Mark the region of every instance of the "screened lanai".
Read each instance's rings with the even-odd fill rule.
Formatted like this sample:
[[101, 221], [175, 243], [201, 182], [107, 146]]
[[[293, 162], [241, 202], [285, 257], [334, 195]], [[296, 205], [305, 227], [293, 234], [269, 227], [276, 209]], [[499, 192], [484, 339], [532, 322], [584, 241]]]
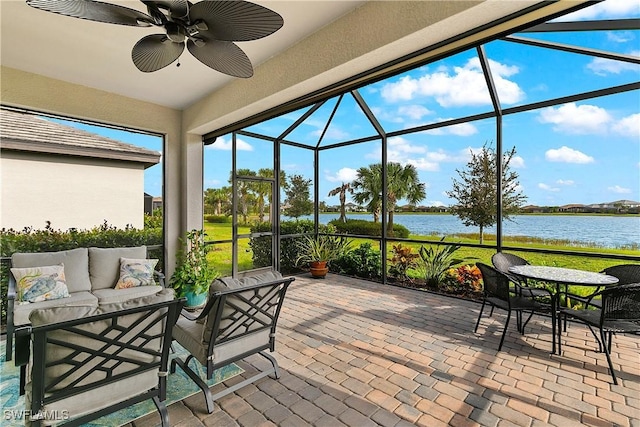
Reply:
[[[227, 194], [226, 212], [232, 216], [231, 226], [223, 231], [213, 222], [209, 242], [216, 248], [218, 269], [235, 275], [259, 268], [292, 269], [292, 240], [303, 234], [327, 234], [326, 223], [345, 209], [347, 219], [376, 220], [377, 236], [342, 232], [379, 250], [383, 283], [387, 281], [388, 254], [395, 244], [452, 245], [481, 249], [487, 254], [506, 250], [546, 256], [551, 264], [554, 254], [604, 258], [614, 263], [624, 260], [639, 261], [637, 216], [598, 241], [598, 224], [576, 233], [549, 223], [547, 233], [533, 244], [523, 237], [523, 213], [595, 212], [598, 206], [637, 214], [639, 197], [640, 59], [638, 48], [639, 24], [638, 15], [621, 19], [556, 20], [418, 64], [414, 68], [323, 98], [258, 123], [250, 121], [231, 132], [218, 131], [204, 135], [204, 183], [205, 217], [223, 214], [220, 196]], [[480, 242], [462, 238], [446, 224], [433, 220], [448, 213], [456, 202], [452, 185], [482, 148], [497, 154], [491, 185], [497, 190], [492, 201], [495, 215], [486, 239]], [[378, 163], [381, 167], [379, 196], [390, 193], [389, 164], [411, 165], [417, 172], [426, 194], [418, 201], [380, 197], [381, 211], [375, 216], [367, 203], [357, 203], [357, 182], [363, 171]], [[292, 199], [290, 177], [305, 182], [312, 208], [306, 212], [288, 213]], [[523, 196], [517, 213], [503, 212], [505, 188], [505, 172], [516, 173], [515, 190]], [[398, 223], [417, 213], [408, 237], [384, 232], [391, 221]], [[305, 229], [289, 225], [301, 219], [311, 222]], [[466, 234], [477, 232], [471, 225]]]

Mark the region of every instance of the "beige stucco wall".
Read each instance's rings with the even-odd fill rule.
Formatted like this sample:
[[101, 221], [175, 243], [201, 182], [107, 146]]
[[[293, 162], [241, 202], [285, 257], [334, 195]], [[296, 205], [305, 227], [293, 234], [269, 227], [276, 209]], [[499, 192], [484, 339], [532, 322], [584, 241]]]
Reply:
[[128, 224], [141, 229], [144, 225], [144, 167], [139, 164], [64, 156], [66, 157], [20, 152], [3, 152], [0, 161], [0, 227], [20, 230], [25, 227], [44, 228], [46, 221], [50, 221], [53, 228], [64, 230], [71, 228], [88, 229], [101, 225], [104, 221], [119, 228], [125, 228]]
[[[165, 215], [165, 254], [168, 260], [174, 259], [178, 242], [178, 238], [187, 227], [185, 217], [186, 207], [181, 202], [182, 187], [187, 169], [182, 167], [183, 150], [187, 148], [182, 144], [181, 111], [70, 83], [6, 67], [0, 67], [0, 102], [6, 105], [127, 127], [148, 131], [164, 135], [165, 145], [162, 159], [165, 179], [164, 197]], [[167, 271], [170, 275], [174, 266], [167, 264]]]

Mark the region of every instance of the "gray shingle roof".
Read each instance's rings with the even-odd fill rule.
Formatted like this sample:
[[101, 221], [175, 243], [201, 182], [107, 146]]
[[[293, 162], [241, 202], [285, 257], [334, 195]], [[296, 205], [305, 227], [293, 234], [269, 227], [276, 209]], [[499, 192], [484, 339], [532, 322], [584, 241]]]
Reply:
[[28, 113], [1, 108], [0, 113], [0, 150], [22, 151], [97, 158], [144, 163], [146, 168], [160, 162], [160, 153], [152, 150], [119, 141], [96, 134], [50, 121], [43, 117]]

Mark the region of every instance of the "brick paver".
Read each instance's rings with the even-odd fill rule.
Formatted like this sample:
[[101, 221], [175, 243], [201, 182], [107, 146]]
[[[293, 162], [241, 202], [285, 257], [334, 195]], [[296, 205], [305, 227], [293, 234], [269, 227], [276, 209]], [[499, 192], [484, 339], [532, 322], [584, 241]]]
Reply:
[[[169, 406], [172, 425], [189, 426], [362, 426], [449, 425], [456, 426], [543, 425], [640, 426], [640, 339], [636, 336], [615, 336], [612, 352], [619, 385], [612, 385], [604, 354], [596, 353], [597, 346], [586, 327], [572, 323], [563, 337], [563, 355], [551, 355], [550, 319], [534, 316], [527, 326], [526, 335], [520, 335], [512, 321], [501, 352], [496, 351], [505, 317], [498, 309], [491, 318], [484, 314], [477, 335], [473, 330], [479, 309], [479, 303], [333, 275], [329, 275], [325, 281], [299, 275], [289, 289], [280, 317], [275, 355], [281, 366], [281, 379], [265, 378], [218, 401], [213, 414], [207, 414], [201, 394]], [[254, 356], [237, 363], [242, 367], [252, 370], [264, 363], [264, 359]], [[157, 424], [158, 416], [153, 414], [133, 423], [131, 427], [145, 427]]]

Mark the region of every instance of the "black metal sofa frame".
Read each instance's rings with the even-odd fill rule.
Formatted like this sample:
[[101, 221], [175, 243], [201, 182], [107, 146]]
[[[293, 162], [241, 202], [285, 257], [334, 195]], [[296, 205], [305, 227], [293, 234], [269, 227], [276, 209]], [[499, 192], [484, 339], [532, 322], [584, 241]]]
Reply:
[[[168, 362], [173, 328], [185, 299], [172, 300], [55, 323], [30, 326], [16, 330], [16, 365], [25, 366], [30, 360], [30, 346], [33, 350], [31, 383], [27, 387], [31, 407], [26, 407], [33, 426], [47, 425], [47, 418], [54, 414], [60, 416], [61, 412], [53, 408], [60, 407], [66, 412], [66, 402], [71, 402], [79, 408], [77, 418], [70, 411], [67, 415], [70, 420], [63, 419], [65, 425], [76, 426], [151, 398], [158, 409], [163, 427], [169, 427], [168, 413], [165, 405]], [[82, 400], [92, 392], [97, 393], [103, 407], [97, 410], [84, 407]], [[137, 384], [141, 382], [154, 384], [149, 388], [136, 390]], [[109, 395], [110, 390], [117, 390], [111, 402]], [[125, 387], [126, 381], [133, 382], [134, 387]], [[124, 399], [118, 395], [134, 394]]]

